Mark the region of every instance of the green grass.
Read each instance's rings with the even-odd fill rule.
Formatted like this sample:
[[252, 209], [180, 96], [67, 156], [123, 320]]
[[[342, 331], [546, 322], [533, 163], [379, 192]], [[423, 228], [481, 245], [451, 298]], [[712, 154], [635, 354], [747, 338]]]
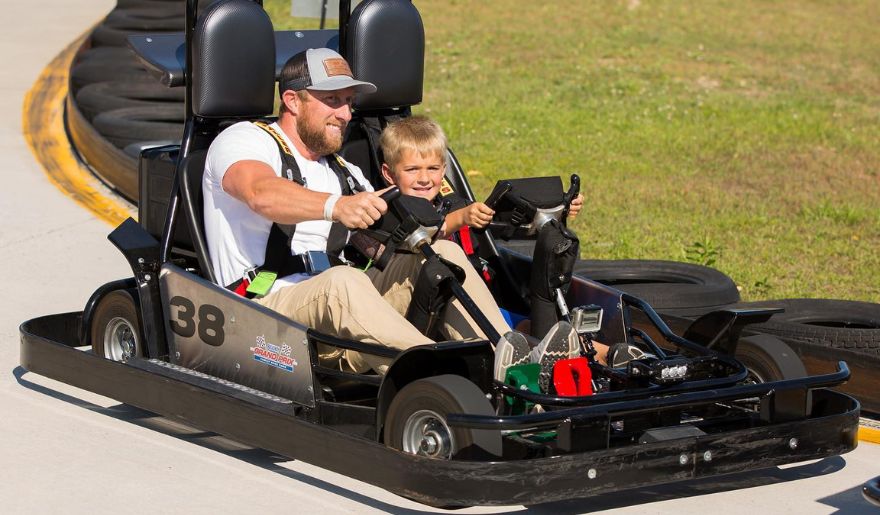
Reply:
[[[507, 177], [580, 173], [588, 207], [575, 223], [584, 257], [666, 259], [710, 264], [733, 277], [747, 300], [792, 297], [828, 297], [880, 302], [880, 51], [880, 11], [872, 0], [843, 2], [778, 0], [702, 1], [577, 0], [571, 2], [416, 0], [427, 30], [425, 101], [414, 110], [434, 117], [443, 125], [479, 197], [487, 195], [496, 180]], [[288, 1], [266, 0], [277, 27], [317, 27], [317, 21], [290, 20]]]

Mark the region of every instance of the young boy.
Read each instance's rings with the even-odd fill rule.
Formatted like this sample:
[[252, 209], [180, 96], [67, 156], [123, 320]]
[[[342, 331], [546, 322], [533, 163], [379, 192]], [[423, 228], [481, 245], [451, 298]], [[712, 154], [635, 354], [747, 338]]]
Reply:
[[[382, 176], [389, 185], [397, 185], [403, 194], [425, 198], [438, 205], [444, 200], [449, 200], [452, 204], [441, 231], [443, 236], [453, 234], [464, 226], [484, 228], [492, 219], [494, 211], [482, 202], [470, 202], [451, 191], [447, 184], [444, 188], [444, 176], [446, 168], [447, 140], [442, 128], [434, 121], [424, 116], [411, 116], [388, 125], [381, 134], [380, 143], [383, 155]], [[569, 218], [576, 216], [583, 206], [583, 197], [580, 193], [570, 204]], [[612, 357], [611, 364], [616, 365], [614, 357], [608, 355], [608, 346], [594, 342], [600, 362], [606, 363], [606, 356]], [[622, 360], [637, 358], [628, 345], [611, 354], [619, 354]], [[543, 356], [532, 356], [532, 361], [543, 361]], [[559, 335], [564, 340], [571, 340], [569, 336]], [[573, 342], [567, 344], [572, 351]], [[548, 334], [545, 339], [554, 337]]]
[[[451, 208], [446, 217], [441, 236], [453, 234], [464, 226], [483, 228], [493, 219], [494, 211], [482, 202], [471, 202], [451, 191], [444, 191], [443, 180], [446, 168], [447, 140], [442, 128], [434, 121], [424, 116], [412, 116], [390, 124], [382, 133], [380, 143], [384, 159], [381, 172], [387, 184], [396, 184], [404, 194], [425, 198], [438, 205], [444, 200], [451, 201]], [[576, 217], [583, 204], [583, 196], [579, 194], [571, 203], [569, 218]]]

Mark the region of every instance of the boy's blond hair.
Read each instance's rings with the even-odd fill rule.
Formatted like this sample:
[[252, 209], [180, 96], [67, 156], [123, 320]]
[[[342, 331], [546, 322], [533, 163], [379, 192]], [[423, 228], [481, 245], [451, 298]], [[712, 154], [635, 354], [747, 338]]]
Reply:
[[399, 163], [405, 150], [413, 151], [422, 157], [434, 154], [439, 155], [443, 164], [446, 164], [447, 139], [441, 127], [433, 120], [425, 116], [416, 115], [399, 120], [388, 125], [383, 131], [380, 138], [380, 145], [383, 155], [384, 162], [392, 169]]

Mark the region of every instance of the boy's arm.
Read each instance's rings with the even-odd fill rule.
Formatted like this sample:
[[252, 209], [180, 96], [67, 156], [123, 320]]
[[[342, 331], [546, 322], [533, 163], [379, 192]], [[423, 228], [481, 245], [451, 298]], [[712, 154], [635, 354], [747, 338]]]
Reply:
[[494, 215], [494, 211], [482, 202], [474, 202], [472, 204], [451, 212], [447, 215], [443, 230], [446, 235], [456, 231], [465, 225], [477, 228], [482, 228], [488, 225]]
[[441, 235], [444, 236], [455, 232], [465, 225], [465, 213], [469, 206], [464, 207], [448, 213], [441, 229]]

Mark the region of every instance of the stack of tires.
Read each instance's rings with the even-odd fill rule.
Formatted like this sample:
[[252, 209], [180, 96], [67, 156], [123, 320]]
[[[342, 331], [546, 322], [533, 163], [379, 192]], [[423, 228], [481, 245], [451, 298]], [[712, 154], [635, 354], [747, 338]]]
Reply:
[[[731, 306], [740, 301], [739, 291], [734, 281], [727, 275], [713, 268], [687, 263], [658, 260], [578, 260], [574, 269], [575, 274], [613, 287], [648, 302], [654, 309], [666, 315], [689, 318], [695, 318], [706, 313]], [[525, 255], [532, 255], [534, 241], [522, 240], [498, 241], [501, 246]]]
[[137, 175], [137, 158], [142, 148], [180, 141], [184, 123], [184, 88], [167, 88], [150, 74], [126, 44], [129, 34], [152, 34], [184, 31], [185, 0], [118, 0], [116, 8], [95, 28], [71, 65], [68, 104], [68, 127], [77, 148], [87, 162], [125, 197], [136, 202], [138, 194]]

